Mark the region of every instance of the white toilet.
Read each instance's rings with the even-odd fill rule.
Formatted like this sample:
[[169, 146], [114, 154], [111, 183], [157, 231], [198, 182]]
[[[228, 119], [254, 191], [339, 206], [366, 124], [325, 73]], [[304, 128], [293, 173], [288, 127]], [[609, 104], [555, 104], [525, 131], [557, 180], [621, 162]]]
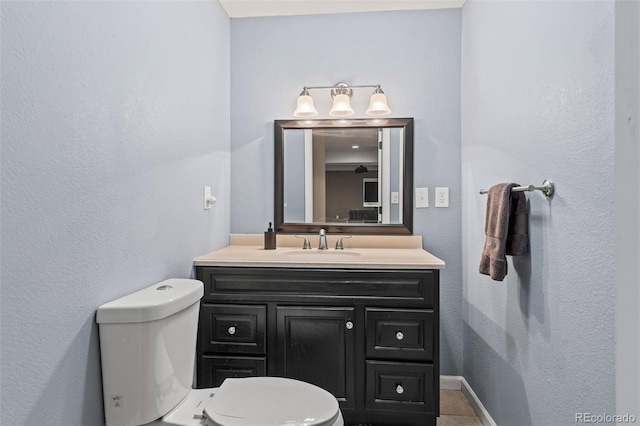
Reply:
[[228, 379], [218, 388], [204, 389], [191, 389], [193, 379], [199, 306], [199, 301], [203, 294], [203, 285], [200, 281], [187, 279], [170, 279], [98, 307], [96, 320], [99, 325], [105, 415], [107, 426], [169, 425], [188, 426], [343, 426], [344, 422], [336, 398], [328, 392], [311, 384], [287, 378], [263, 377]]

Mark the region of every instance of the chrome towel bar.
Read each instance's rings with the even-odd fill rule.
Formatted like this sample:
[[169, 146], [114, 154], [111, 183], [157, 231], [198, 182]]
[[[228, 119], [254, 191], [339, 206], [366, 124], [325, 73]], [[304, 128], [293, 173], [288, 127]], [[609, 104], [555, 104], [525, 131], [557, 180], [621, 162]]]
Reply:
[[[543, 192], [547, 197], [552, 197], [554, 193], [554, 185], [552, 181], [545, 179], [541, 186], [536, 186], [532, 185], [515, 187], [512, 188], [512, 192], [519, 192], [539, 190]], [[482, 189], [478, 192], [481, 194], [486, 194], [490, 191], [487, 189]]]

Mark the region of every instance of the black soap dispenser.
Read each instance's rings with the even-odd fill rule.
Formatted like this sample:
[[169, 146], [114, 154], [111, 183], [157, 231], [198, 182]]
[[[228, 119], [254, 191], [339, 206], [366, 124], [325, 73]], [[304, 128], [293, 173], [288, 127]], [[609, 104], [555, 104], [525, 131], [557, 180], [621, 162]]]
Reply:
[[269, 226], [266, 232], [264, 232], [264, 249], [267, 250], [271, 250], [276, 249], [276, 234], [273, 229], [271, 224], [273, 223], [269, 222]]

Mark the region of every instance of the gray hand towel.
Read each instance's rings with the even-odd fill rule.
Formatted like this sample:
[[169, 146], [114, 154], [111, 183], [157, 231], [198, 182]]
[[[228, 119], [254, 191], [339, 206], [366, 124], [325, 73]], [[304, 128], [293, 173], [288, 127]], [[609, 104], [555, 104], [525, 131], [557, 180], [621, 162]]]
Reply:
[[513, 183], [502, 183], [490, 187], [488, 195], [485, 228], [486, 239], [480, 262], [479, 272], [501, 282], [507, 274], [507, 261], [505, 255], [526, 255], [528, 247], [526, 196], [521, 192], [511, 192], [512, 188], [520, 185]]
[[528, 252], [528, 222], [527, 199], [524, 192], [511, 192], [511, 202], [509, 222], [509, 229], [507, 234], [506, 247], [506, 255], [519, 256], [525, 256]]

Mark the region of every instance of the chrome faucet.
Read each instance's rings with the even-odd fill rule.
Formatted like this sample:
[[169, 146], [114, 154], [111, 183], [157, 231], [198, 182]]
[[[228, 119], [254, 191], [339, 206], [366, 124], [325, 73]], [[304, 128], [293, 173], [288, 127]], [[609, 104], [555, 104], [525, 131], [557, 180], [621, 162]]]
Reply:
[[343, 239], [348, 239], [353, 237], [351, 236], [345, 236], [338, 238], [338, 239], [336, 243], [335, 250], [344, 250], [343, 241]]
[[320, 229], [319, 234], [319, 244], [318, 249], [321, 250], [327, 250], [328, 248], [325, 229]]
[[311, 245], [307, 237], [300, 235], [295, 235], [296, 238], [300, 238], [304, 239], [303, 248], [303, 250], [309, 250], [311, 249]]

